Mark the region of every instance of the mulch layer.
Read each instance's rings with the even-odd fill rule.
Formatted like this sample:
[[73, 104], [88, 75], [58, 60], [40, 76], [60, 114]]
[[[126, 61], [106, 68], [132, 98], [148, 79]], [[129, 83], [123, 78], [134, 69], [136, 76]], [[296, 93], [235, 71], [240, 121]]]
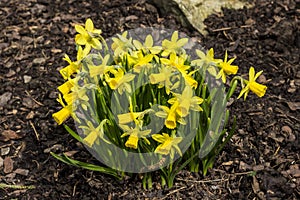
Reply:
[[[205, 37], [190, 28], [181, 27], [172, 13], [161, 13], [157, 7], [144, 0], [78, 0], [0, 0], [0, 161], [0, 199], [80, 199], [84, 200], [97, 199], [269, 199], [300, 199], [300, 142], [300, 88], [300, 0], [256, 0], [253, 8], [236, 10], [224, 9], [222, 14], [213, 14], [205, 20], [208, 33]], [[228, 50], [229, 57], [237, 56], [235, 64], [239, 65], [241, 73], [246, 74], [250, 66], [254, 66], [257, 70], [265, 70], [258, 82], [268, 85], [267, 93], [262, 99], [251, 94], [245, 102], [241, 99], [232, 101], [230, 107], [231, 113], [237, 116], [238, 127], [234, 136], [217, 158], [214, 168], [205, 177], [200, 173], [191, 173], [183, 169], [176, 178], [174, 188], [161, 187], [159, 180], [153, 180], [153, 189], [144, 190], [139, 175], [122, 181], [117, 181], [109, 176], [75, 167], [69, 166], [53, 158], [48, 152], [52, 151], [58, 153], [65, 152], [79, 160], [94, 163], [98, 163], [82, 145], [76, 142], [63, 128], [55, 123], [50, 115], [60, 109], [59, 104], [55, 100], [58, 94], [56, 87], [64, 82], [57, 71], [68, 64], [62, 59], [66, 52], [73, 60], [76, 54], [74, 46], [75, 24], [83, 24], [87, 18], [91, 18], [97, 28], [102, 29], [105, 39], [123, 31], [139, 27], [162, 27], [181, 31], [196, 39], [207, 49], [214, 47], [217, 57], [223, 57], [224, 51]], [[12, 185], [34, 186], [36, 188], [8, 188], [3, 184]], [[67, 124], [72, 125], [73, 121], [69, 120]]]

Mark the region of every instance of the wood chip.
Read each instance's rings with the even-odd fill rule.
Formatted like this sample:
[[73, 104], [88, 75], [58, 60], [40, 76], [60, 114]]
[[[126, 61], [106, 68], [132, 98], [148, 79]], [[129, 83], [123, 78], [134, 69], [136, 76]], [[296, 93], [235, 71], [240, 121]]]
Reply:
[[0, 133], [0, 141], [1, 141], [5, 142], [10, 140], [19, 139], [25, 136], [23, 135], [25, 134], [19, 133], [14, 132], [16, 131], [10, 130], [4, 130], [4, 131]]
[[5, 157], [4, 161], [3, 165], [4, 163], [4, 171], [3, 169], [4, 173], [6, 173], [7, 174], [12, 172], [13, 170], [13, 160], [9, 157]]

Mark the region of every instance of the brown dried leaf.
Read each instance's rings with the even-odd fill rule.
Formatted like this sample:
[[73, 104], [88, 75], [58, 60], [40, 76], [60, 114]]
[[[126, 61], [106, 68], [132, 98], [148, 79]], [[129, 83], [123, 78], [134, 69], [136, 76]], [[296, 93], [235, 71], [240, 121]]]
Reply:
[[5, 174], [10, 173], [13, 171], [13, 161], [10, 157], [6, 157], [4, 160], [4, 164], [3, 162], [4, 166], [4, 173], [7, 173]]
[[253, 178], [252, 188], [255, 194], [257, 194], [260, 190], [259, 184], [256, 177], [254, 175]]
[[12, 130], [4, 130], [0, 135], [0, 141], [6, 142], [7, 141], [15, 139], [19, 139], [25, 136], [23, 134], [19, 134]]
[[287, 102], [289, 108], [293, 111], [300, 110], [300, 102]]
[[15, 170], [14, 173], [19, 174], [24, 176], [28, 176], [29, 172], [29, 170], [25, 169], [21, 169], [19, 168]]

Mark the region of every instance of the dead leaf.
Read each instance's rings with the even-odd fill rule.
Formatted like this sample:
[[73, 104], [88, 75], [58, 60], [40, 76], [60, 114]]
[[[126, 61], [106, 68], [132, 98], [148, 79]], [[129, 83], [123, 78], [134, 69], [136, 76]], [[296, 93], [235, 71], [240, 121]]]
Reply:
[[0, 135], [0, 141], [1, 141], [5, 142], [10, 140], [19, 139], [23, 137], [24, 137], [24, 135], [19, 133], [14, 132], [16, 131], [10, 130], [4, 130]]
[[300, 102], [287, 102], [289, 108], [293, 111], [299, 110], [300, 108]]
[[4, 173], [8, 174], [6, 173], [11, 173], [13, 170], [13, 160], [9, 157], [5, 157], [4, 161], [3, 165], [4, 163], [4, 171], [3, 169]]
[[69, 157], [70, 157], [77, 153], [78, 151], [73, 150], [73, 151], [64, 152], [65, 155]]
[[14, 173], [19, 174], [24, 176], [28, 176], [29, 172], [29, 170], [25, 169], [21, 169], [19, 168], [15, 170]]
[[255, 194], [257, 194], [260, 190], [259, 184], [256, 177], [254, 175], [253, 177], [252, 188]]

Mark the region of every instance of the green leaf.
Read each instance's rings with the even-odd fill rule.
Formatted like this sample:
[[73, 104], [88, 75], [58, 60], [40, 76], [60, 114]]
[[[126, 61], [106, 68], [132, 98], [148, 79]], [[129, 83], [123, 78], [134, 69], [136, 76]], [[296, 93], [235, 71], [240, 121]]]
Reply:
[[80, 142], [83, 142], [83, 139], [75, 132], [68, 126], [64, 124], [65, 125], [63, 125], [66, 130], [67, 130], [69, 134], [73, 136], [74, 138]]
[[52, 152], [49, 153], [55, 158], [67, 164], [86, 169], [94, 171], [96, 171], [113, 176], [118, 179], [121, 180], [122, 178], [118, 173], [116, 170], [106, 167], [104, 167], [88, 163], [83, 162], [76, 160], [70, 158], [64, 154], [63, 155], [63, 156], [58, 155]]

